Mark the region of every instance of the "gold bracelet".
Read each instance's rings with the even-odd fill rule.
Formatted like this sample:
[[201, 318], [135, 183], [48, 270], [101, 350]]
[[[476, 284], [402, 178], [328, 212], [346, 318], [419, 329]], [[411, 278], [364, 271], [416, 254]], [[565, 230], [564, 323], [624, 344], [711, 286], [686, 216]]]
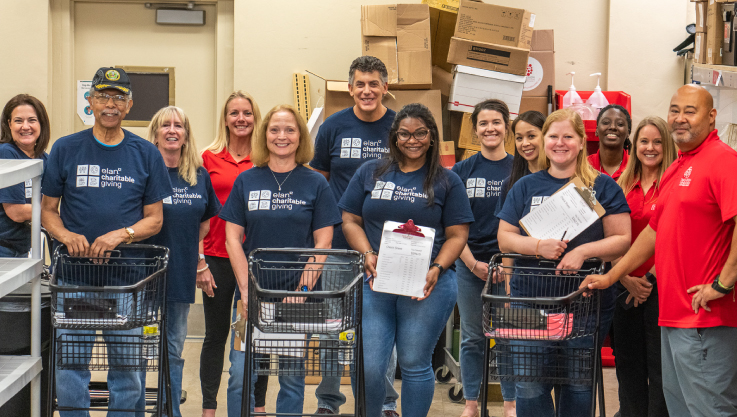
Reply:
[[477, 259], [473, 267], [474, 268], [471, 268], [470, 272], [473, 272], [479, 261]]
[[537, 246], [536, 244], [535, 256], [538, 257], [539, 257], [538, 253], [540, 242], [541, 244], [541, 239], [538, 239]]

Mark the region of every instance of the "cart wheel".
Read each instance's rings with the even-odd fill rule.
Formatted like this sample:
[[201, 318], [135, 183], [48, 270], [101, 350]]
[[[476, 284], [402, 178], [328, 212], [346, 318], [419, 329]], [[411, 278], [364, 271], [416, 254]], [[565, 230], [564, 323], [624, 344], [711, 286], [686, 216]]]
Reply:
[[464, 399], [463, 394], [463, 388], [462, 384], [455, 384], [454, 386], [449, 388], [448, 393], [448, 398], [449, 398], [451, 402], [458, 403], [462, 403]]
[[435, 377], [438, 382], [442, 383], [446, 383], [450, 381], [452, 377], [452, 375], [448, 367], [444, 366], [439, 367], [435, 372]]

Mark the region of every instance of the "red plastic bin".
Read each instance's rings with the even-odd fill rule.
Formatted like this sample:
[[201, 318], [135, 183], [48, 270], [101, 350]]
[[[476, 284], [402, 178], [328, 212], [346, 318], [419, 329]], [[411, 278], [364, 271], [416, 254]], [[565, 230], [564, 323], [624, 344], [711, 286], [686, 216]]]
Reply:
[[[631, 102], [631, 96], [625, 92], [619, 91], [603, 91], [603, 93], [611, 105], [612, 104], [617, 104], [623, 106], [630, 114], [632, 117]], [[588, 142], [598, 142], [598, 138], [596, 135], [596, 120], [584, 120], [584, 123]], [[556, 90], [556, 103], [558, 109], [562, 108], [563, 98], [568, 91], [566, 90]], [[593, 94], [593, 91], [577, 91], [577, 92], [584, 102]], [[598, 150], [598, 144], [589, 144], [588, 148], [594, 148]]]

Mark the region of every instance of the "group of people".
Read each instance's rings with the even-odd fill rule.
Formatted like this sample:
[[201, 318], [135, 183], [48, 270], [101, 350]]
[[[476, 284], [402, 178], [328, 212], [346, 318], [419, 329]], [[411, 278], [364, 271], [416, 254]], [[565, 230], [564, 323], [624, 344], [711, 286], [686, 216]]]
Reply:
[[[490, 270], [490, 258], [501, 251], [554, 260], [559, 269], [579, 270], [589, 257], [612, 263], [603, 276], [588, 276], [580, 287], [601, 292], [600, 336], [612, 326], [621, 416], [737, 415], [737, 305], [734, 301], [737, 251], [732, 250], [737, 201], [737, 183], [728, 178], [737, 154], [718, 139], [711, 95], [701, 87], [686, 85], [673, 95], [667, 122], [658, 117], [645, 117], [633, 131], [628, 110], [615, 104], [602, 109], [596, 122], [600, 151], [587, 157], [585, 128], [579, 114], [563, 108], [546, 117], [532, 110], [519, 115], [511, 124], [507, 104], [491, 98], [478, 104], [470, 116], [482, 150], [448, 170], [439, 165], [440, 134], [435, 116], [422, 104], [410, 104], [395, 112], [381, 103], [388, 90], [386, 65], [367, 55], [354, 60], [349, 70], [349, 91], [355, 104], [326, 118], [313, 145], [305, 121], [290, 105], [277, 105], [262, 117], [255, 99], [241, 90], [230, 94], [221, 111], [216, 139], [201, 154], [196, 148], [189, 118], [179, 107], [164, 107], [151, 119], [146, 140], [120, 128], [133, 103], [130, 79], [121, 68], [101, 68], [94, 76], [88, 101], [95, 117], [94, 127], [57, 140], [49, 156], [45, 153], [50, 137], [48, 114], [40, 101], [23, 93], [8, 101], [1, 116], [0, 158], [44, 160], [42, 224], [74, 256], [96, 258], [121, 245], [143, 241], [171, 248], [167, 285], [167, 332], [174, 415], [178, 417], [188, 310], [198, 288], [203, 293], [206, 333], [200, 359], [203, 416], [214, 417], [226, 343], [239, 299], [247, 310], [249, 281], [248, 252], [257, 248], [353, 249], [364, 255], [365, 275], [362, 316], [367, 416], [398, 417], [394, 375], [398, 364], [402, 375], [402, 413], [408, 417], [426, 417], [434, 395], [432, 352], [456, 303], [461, 317], [461, 369], [466, 405], [461, 417], [476, 417], [487, 341], [483, 333], [481, 293], [487, 279], [511, 296], [526, 296], [524, 287], [505, 282]], [[384, 221], [409, 221], [436, 230], [422, 297], [407, 297], [372, 290]], [[591, 190], [606, 213], [577, 237], [561, 240], [529, 237], [518, 221], [575, 177]], [[573, 416], [589, 414], [592, 385], [563, 384], [558, 387], [538, 382], [501, 382], [505, 416]], [[0, 191], [0, 256], [25, 257], [30, 247], [30, 193], [21, 184]], [[144, 409], [145, 373], [118, 371], [108, 373], [112, 409]], [[89, 408], [89, 371], [58, 370], [56, 390], [59, 407]], [[228, 416], [240, 416], [246, 355], [231, 344], [227, 402]], [[281, 375], [276, 413], [303, 414], [304, 376]], [[346, 399], [340, 391], [340, 377], [324, 375], [316, 391], [318, 414], [338, 414]], [[284, 290], [336, 289], [347, 283], [313, 281], [305, 275], [284, 284]], [[249, 390], [256, 412], [264, 412], [267, 376], [253, 377]], [[558, 342], [561, 347], [592, 348], [602, 342], [591, 337]], [[505, 137], [514, 136], [515, 155], [505, 153]], [[85, 416], [86, 410], [63, 411], [62, 416]], [[340, 255], [329, 255], [326, 264], [343, 261]], [[122, 333], [106, 330], [105, 337]]]

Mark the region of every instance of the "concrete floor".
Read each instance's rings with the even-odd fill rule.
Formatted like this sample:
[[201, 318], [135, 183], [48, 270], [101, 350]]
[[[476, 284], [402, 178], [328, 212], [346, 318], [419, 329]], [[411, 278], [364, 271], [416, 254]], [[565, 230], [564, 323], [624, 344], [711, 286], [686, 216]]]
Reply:
[[[183, 377], [183, 389], [187, 391], [187, 401], [181, 406], [182, 416], [193, 417], [201, 416], [201, 395], [199, 381], [199, 356], [202, 344], [201, 339], [191, 338], [186, 341], [183, 355], [185, 362]], [[453, 387], [456, 379], [452, 379], [448, 384], [436, 383], [435, 393], [428, 417], [459, 417], [465, 405], [449, 401], [448, 390]], [[618, 409], [617, 384], [614, 368], [604, 368], [605, 398], [607, 417], [612, 417]], [[229, 365], [226, 352], [225, 364], [218, 399], [217, 417], [227, 417], [226, 404], [226, 393]], [[267, 412], [274, 412], [274, 406], [278, 389], [278, 381], [275, 376], [269, 379], [269, 386], [267, 396]], [[317, 385], [307, 385], [305, 392], [305, 412], [310, 413], [316, 409], [316, 400], [314, 394]], [[341, 390], [348, 399], [348, 403], [341, 408], [344, 413], [351, 413], [353, 403], [350, 385], [342, 385]], [[495, 417], [502, 415], [501, 403], [492, 403], [489, 407], [490, 414]], [[397, 380], [395, 384], [397, 391], [401, 393], [401, 381]], [[150, 382], [155, 378], [149, 378]], [[399, 412], [401, 416], [401, 405]]]

